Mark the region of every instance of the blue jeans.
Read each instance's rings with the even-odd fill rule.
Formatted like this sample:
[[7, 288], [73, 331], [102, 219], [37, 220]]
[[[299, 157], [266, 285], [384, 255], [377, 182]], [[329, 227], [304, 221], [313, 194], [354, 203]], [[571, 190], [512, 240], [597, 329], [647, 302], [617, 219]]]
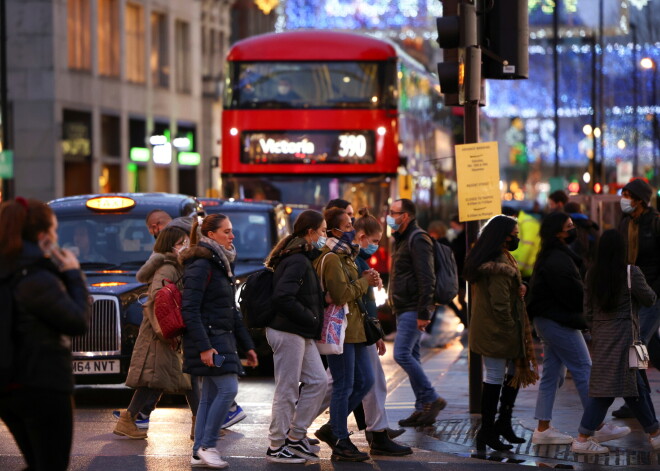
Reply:
[[422, 367], [420, 351], [420, 342], [422, 333], [417, 326], [417, 312], [409, 311], [397, 315], [396, 320], [397, 333], [394, 344], [394, 358], [396, 362], [407, 374], [416, 399], [415, 405], [415, 409], [419, 411], [423, 410], [423, 404], [433, 402], [440, 397], [432, 386]]
[[327, 355], [328, 364], [333, 379], [330, 406], [330, 423], [333, 434], [339, 439], [343, 439], [349, 436], [347, 424], [348, 414], [355, 409], [374, 385], [374, 375], [366, 344], [362, 343], [344, 343], [343, 354], [339, 355]]
[[515, 373], [515, 363], [511, 360], [500, 358], [482, 356], [484, 368], [484, 382], [490, 384], [503, 385], [506, 374], [513, 376]]
[[536, 403], [535, 418], [539, 420], [551, 421], [554, 403], [557, 390], [563, 382], [566, 368], [570, 371], [581, 400], [583, 408], [587, 407], [589, 400], [588, 390], [591, 367], [591, 360], [586, 343], [581, 331], [563, 326], [547, 318], [535, 317], [534, 324], [536, 331], [543, 343], [543, 369]]
[[238, 379], [236, 374], [227, 374], [219, 376], [205, 376], [201, 377], [202, 384], [201, 389], [201, 394], [195, 427], [195, 438], [192, 451], [196, 452], [200, 447], [207, 448], [215, 447], [218, 437], [219, 431], [236, 396], [238, 388]]
[[[638, 396], [624, 398], [627, 405], [631, 410], [643, 428], [646, 433], [652, 433], [658, 430], [660, 426], [656, 417], [650, 394], [650, 390], [644, 374], [637, 370], [637, 380]], [[592, 436], [597, 428], [604, 420], [608, 409], [615, 398], [601, 397], [591, 397], [583, 415], [578, 431], [582, 434]]]
[[660, 326], [660, 296], [655, 304], [649, 307], [639, 306], [638, 314], [640, 321], [640, 331], [642, 339], [647, 346], [655, 333], [657, 333]]

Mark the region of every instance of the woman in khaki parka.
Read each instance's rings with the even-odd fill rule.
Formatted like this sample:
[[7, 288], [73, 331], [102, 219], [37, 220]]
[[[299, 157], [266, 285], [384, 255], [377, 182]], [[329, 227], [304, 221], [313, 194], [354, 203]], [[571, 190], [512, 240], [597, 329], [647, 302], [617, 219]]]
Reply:
[[167, 279], [180, 285], [183, 269], [177, 258], [178, 252], [189, 245], [188, 235], [181, 228], [167, 227], [160, 232], [154, 247], [154, 254], [140, 271], [149, 279], [148, 300], [143, 309], [143, 319], [133, 351], [125, 385], [136, 389], [127, 410], [122, 411], [113, 433], [135, 439], [147, 438], [147, 432], [136, 427], [135, 422], [136, 415], [148, 401], [155, 403], [155, 399], [163, 393], [185, 393], [193, 414], [193, 425], [199, 400], [191, 396], [191, 384], [189, 375], [182, 373], [182, 357], [178, 339], [167, 340], [163, 337], [152, 307], [156, 294], [163, 286], [163, 280]]
[[[489, 220], [482, 230], [479, 238], [466, 258], [464, 276], [471, 284], [473, 304], [469, 330], [469, 348], [483, 357], [485, 376], [482, 395], [482, 424], [477, 436], [477, 448], [483, 451], [488, 446], [496, 450], [508, 450], [514, 447], [500, 441], [500, 435], [511, 443], [524, 443], [524, 439], [516, 436], [511, 425], [511, 415], [519, 387], [535, 382], [537, 376], [531, 342], [531, 333], [523, 299], [526, 292], [517, 264], [510, 252], [517, 248], [519, 230], [516, 220], [508, 216], [498, 215]], [[495, 421], [498, 402], [501, 402], [499, 418]]]

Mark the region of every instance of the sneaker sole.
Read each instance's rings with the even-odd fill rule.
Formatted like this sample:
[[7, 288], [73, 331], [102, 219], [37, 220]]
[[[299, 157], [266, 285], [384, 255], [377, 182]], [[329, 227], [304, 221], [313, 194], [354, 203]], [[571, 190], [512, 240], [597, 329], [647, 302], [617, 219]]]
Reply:
[[585, 454], [594, 455], [603, 454], [607, 454], [609, 453], [609, 449], [606, 451], [585, 450], [576, 450], [571, 447], [571, 452], [575, 454]]
[[561, 438], [553, 439], [546, 439], [539, 441], [534, 440], [534, 438], [532, 438], [532, 444], [537, 445], [568, 445], [572, 444], [573, 440], [572, 437], [569, 441], [569, 439], [559, 439]]
[[243, 413], [238, 415], [234, 418], [228, 422], [223, 424], [220, 429], [225, 429], [230, 427], [240, 422], [246, 418], [248, 416], [247, 415], [244, 411]]
[[267, 462], [276, 463], [282, 463], [299, 464], [303, 464], [307, 461], [306, 460], [301, 458], [280, 458], [268, 456], [267, 455], [266, 460]]
[[131, 436], [125, 433], [113, 430], [113, 434], [126, 437], [130, 439], [140, 440], [147, 439], [147, 435], [139, 437]]
[[287, 447], [290, 452], [298, 457], [307, 461], [313, 462], [315, 463], [320, 462], [320, 457], [316, 456], [312, 456], [302, 451], [296, 449], [289, 446], [287, 446]]
[[202, 465], [196, 467], [203, 467], [217, 469], [222, 469], [228, 467], [229, 463], [224, 462], [226, 463], [219, 465], [217, 465], [206, 462], [202, 459]]

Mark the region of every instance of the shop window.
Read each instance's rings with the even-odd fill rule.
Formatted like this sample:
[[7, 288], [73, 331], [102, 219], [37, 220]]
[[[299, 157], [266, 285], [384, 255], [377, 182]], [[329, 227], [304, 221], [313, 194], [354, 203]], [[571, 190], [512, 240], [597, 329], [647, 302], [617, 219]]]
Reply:
[[120, 141], [121, 137], [120, 128], [120, 121], [119, 117], [115, 116], [101, 115], [101, 154], [105, 157], [120, 157]]

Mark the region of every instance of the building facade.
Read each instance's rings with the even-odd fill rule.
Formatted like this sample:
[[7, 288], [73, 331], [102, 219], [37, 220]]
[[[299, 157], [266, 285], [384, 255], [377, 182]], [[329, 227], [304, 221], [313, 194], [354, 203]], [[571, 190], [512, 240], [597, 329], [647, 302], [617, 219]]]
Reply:
[[61, 0], [45, 1], [7, 0], [7, 76], [10, 125], [14, 154], [15, 193], [44, 199], [83, 193], [122, 191], [158, 191], [205, 194], [215, 186], [213, 167], [219, 154], [220, 118], [220, 98], [224, 57], [229, 43], [231, 0]]

